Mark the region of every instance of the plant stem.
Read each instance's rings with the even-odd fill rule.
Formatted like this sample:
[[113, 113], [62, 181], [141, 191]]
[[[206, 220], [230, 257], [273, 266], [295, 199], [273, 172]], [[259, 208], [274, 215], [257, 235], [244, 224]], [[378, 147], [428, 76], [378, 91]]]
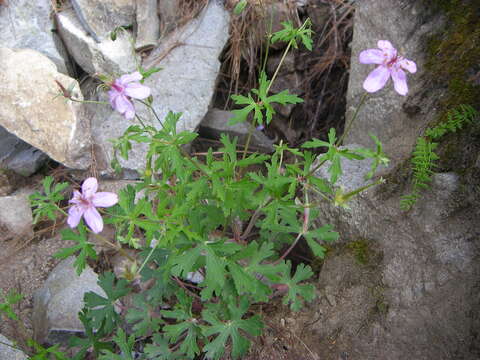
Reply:
[[137, 101], [138, 101], [150, 109], [154, 115], [157, 120], [160, 124], [162, 128], [163, 130], [164, 128], [163, 122], [160, 119], [160, 118], [153, 107], [149, 104], [145, 102], [142, 100], [137, 99]]
[[110, 103], [104, 101], [86, 100], [79, 100], [72, 97], [69, 97], [68, 99], [74, 102], [84, 103], [101, 104], [105, 105]]
[[144, 267], [150, 259], [150, 258], [154, 251], [157, 247], [158, 246], [153, 246], [155, 247], [152, 247], [149, 253], [143, 262], [139, 269], [137, 273], [140, 274]]
[[137, 261], [132, 257], [120, 246], [113, 244], [105, 238], [99, 234], [93, 233], [96, 237], [109, 246], [113, 248], [118, 251], [119, 251], [119, 253], [126, 257], [129, 261], [133, 262]]
[[360, 109], [363, 105], [364, 104], [366, 99], [367, 99], [368, 94], [366, 91], [362, 96], [362, 97], [359, 104], [356, 109], [354, 115], [341, 136], [338, 140], [336, 144], [338, 146], [342, 143], [345, 137], [350, 130], [353, 124], [356, 119]]
[[191, 163], [200, 171], [206, 175], [210, 178], [210, 174], [207, 172], [195, 161], [193, 159], [181, 146], [177, 145], [176, 145], [178, 150], [182, 153], [187, 160]]
[[[339, 146], [343, 141], [346, 135], [350, 130], [352, 125], [356, 119], [360, 109], [363, 105], [367, 99], [368, 93], [364, 93], [359, 103], [351, 120], [347, 126], [345, 130], [341, 136], [336, 142], [336, 146]], [[307, 174], [307, 177], [315, 173], [326, 161], [326, 159], [324, 159]]]
[[243, 152], [242, 159], [245, 159], [247, 154], [248, 149], [251, 141], [251, 138], [255, 129], [255, 119], [250, 124], [250, 125], [247, 138]]
[[289, 51], [293, 41], [292, 39], [288, 44], [276, 69], [268, 87], [267, 88], [266, 93], [268, 96], [269, 91], [275, 80], [284, 61]]

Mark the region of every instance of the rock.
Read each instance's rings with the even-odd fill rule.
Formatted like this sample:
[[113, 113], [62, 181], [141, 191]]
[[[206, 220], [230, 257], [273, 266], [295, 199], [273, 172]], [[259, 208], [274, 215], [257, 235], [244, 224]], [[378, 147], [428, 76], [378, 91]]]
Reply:
[[15, 149], [15, 154], [12, 154], [6, 161], [2, 161], [4, 167], [15, 172], [20, 175], [25, 176], [29, 176], [36, 172], [48, 159], [47, 155], [41, 151], [22, 141]]
[[[363, 145], [370, 146], [374, 143], [369, 136], [371, 132], [382, 141], [385, 153], [392, 159], [391, 166], [395, 165], [404, 158], [409, 157], [417, 137], [424, 128], [424, 124], [429, 123], [437, 116], [436, 99], [441, 97], [443, 90], [430, 87], [427, 97], [424, 89], [429, 87], [429, 76], [425, 76], [426, 48], [425, 35], [442, 26], [442, 20], [439, 15], [425, 19], [429, 16], [421, 3], [412, 3], [406, 0], [387, 0], [383, 1], [361, 1], [356, 3], [351, 66], [347, 96], [347, 122], [351, 119], [365, 91], [362, 86], [364, 79], [374, 69], [373, 65], [360, 64], [358, 60], [359, 53], [363, 50], [377, 47], [377, 40], [389, 40], [398, 51], [407, 58], [416, 62], [418, 70], [416, 74], [408, 74], [409, 93], [405, 97], [395, 93], [391, 79], [384, 88], [369, 96], [345, 140], [348, 143], [357, 143]], [[377, 14], [389, 14], [379, 18]]]
[[109, 37], [109, 33], [119, 26], [125, 26], [132, 25], [135, 20], [135, 0], [75, 0], [78, 10], [88, 26], [92, 29], [103, 43], [104, 38]]
[[[336, 11], [334, 5], [317, 1], [315, 2], [310, 2], [307, 6], [307, 13], [312, 22], [314, 28], [322, 30], [332, 14], [332, 11]], [[338, 7], [341, 8], [343, 7]]]
[[97, 283], [98, 277], [88, 265], [79, 277], [73, 265], [75, 258], [69, 257], [57, 265], [50, 274], [42, 287], [34, 293], [33, 323], [34, 329], [34, 339], [39, 343], [46, 343], [51, 344], [66, 343], [71, 335], [82, 335], [84, 328], [78, 317], [78, 313], [83, 307], [83, 299], [85, 293], [92, 291], [102, 296], [106, 296], [104, 292]]
[[0, 231], [1, 233], [0, 238], [5, 241], [21, 238], [25, 240], [33, 236], [32, 221], [33, 221], [30, 203], [27, 195], [20, 195], [16, 196], [4, 196], [0, 197]]
[[[295, 72], [296, 66], [295, 55], [290, 51], [286, 56], [279, 71], [279, 75], [287, 74]], [[277, 68], [280, 63], [283, 53], [277, 53], [270, 56], [267, 61], [267, 72], [270, 80]]]
[[0, 37], [0, 43], [2, 47], [17, 48], [29, 48], [40, 52], [46, 56], [55, 63], [59, 72], [67, 74], [67, 65], [64, 57], [65, 51], [63, 45], [56, 36], [53, 30], [53, 25], [50, 16], [53, 11], [52, 6], [52, 1], [48, 0], [40, 0], [33, 2], [29, 0], [16, 0], [7, 2], [4, 6], [0, 5]]
[[[22, 351], [13, 347], [13, 343], [5, 337], [4, 336], [0, 334], [0, 360], [27, 360], [27, 355]], [[7, 346], [10, 345], [12, 346]]]
[[[185, 27], [178, 29], [145, 59], [143, 66], [149, 68], [154, 66], [163, 68], [160, 72], [154, 74], [145, 81], [145, 85], [151, 87], [152, 91], [154, 109], [162, 120], [169, 111], [182, 112], [182, 117], [177, 126], [177, 131], [194, 131], [206, 113], [215, 89], [216, 81], [220, 67], [219, 56], [228, 38], [229, 14], [223, 7], [215, 1], [211, 1], [207, 8], [195, 19], [191, 20]], [[106, 171], [111, 171], [109, 165], [112, 158], [112, 143], [108, 140], [120, 137], [128, 127], [134, 124], [139, 124], [137, 120], [128, 121], [107, 106], [91, 106], [92, 120], [92, 132], [97, 149], [96, 154], [101, 163], [98, 168]], [[129, 154], [129, 160], [120, 159], [120, 163], [124, 168], [134, 170], [142, 169], [145, 165], [146, 147], [142, 144], [138, 146], [135, 144]], [[136, 103], [137, 112], [147, 124], [160, 128], [160, 124], [143, 105]], [[100, 94], [100, 99], [106, 99], [106, 94]]]
[[[381, 285], [381, 275], [375, 266], [360, 265], [347, 247], [341, 248], [332, 251], [326, 258], [319, 276], [318, 286], [325, 297], [319, 297], [313, 307], [320, 315], [316, 317], [319, 321], [313, 322], [306, 319], [310, 325], [309, 330], [315, 334], [318, 342], [314, 347], [322, 349], [318, 354], [320, 359], [340, 359], [341, 351], [348, 351], [353, 359], [368, 359], [368, 356], [363, 356], [355, 346], [359, 339], [364, 339], [365, 331], [372, 323], [376, 323], [383, 315], [377, 308], [377, 302], [383, 301], [383, 289]], [[355, 345], [349, 347], [352, 341]]]
[[114, 41], [108, 36], [101, 37], [99, 44], [89, 35], [80, 23], [73, 9], [67, 9], [57, 14], [58, 30], [69, 52], [74, 59], [82, 68], [86, 72], [92, 75], [96, 73], [108, 75], [109, 74], [121, 74], [131, 72], [136, 69], [136, 57], [135, 50], [131, 42], [132, 36], [130, 31], [118, 31], [116, 40]]
[[7, 132], [4, 128], [0, 126], [0, 168], [12, 170], [21, 175], [28, 176], [39, 170], [37, 169], [49, 158], [46, 154], [24, 142], [14, 135]]
[[179, 0], [160, 0], [158, 4], [158, 13], [160, 16], [161, 21], [162, 35], [164, 35], [169, 32], [175, 28], [177, 22], [177, 18], [180, 13], [179, 10]]
[[[225, 111], [217, 109], [210, 109], [201, 123], [199, 131], [202, 136], [219, 139], [221, 134], [227, 134], [232, 137], [238, 137], [239, 139], [238, 144], [244, 145], [248, 136], [249, 126], [247, 123], [238, 123], [234, 125], [228, 125], [228, 121], [234, 115], [229, 111]], [[274, 142], [271, 140], [259, 130], [255, 129], [252, 135], [250, 146], [254, 149], [258, 149], [265, 152], [273, 152], [274, 150], [273, 146]]]
[[160, 32], [160, 22], [157, 13], [157, 0], [137, 0], [136, 16], [137, 22], [137, 33], [135, 47], [136, 50], [141, 50], [153, 47], [157, 44]]
[[0, 88], [2, 93], [0, 111], [0, 125], [26, 142], [44, 152], [55, 160], [73, 168], [87, 168], [90, 163], [90, 138], [84, 116], [82, 116], [83, 108], [82, 104], [65, 100], [59, 96], [54, 96], [60, 92], [56, 80], [67, 88], [73, 83], [72, 93], [76, 99], [83, 99], [76, 80], [57, 72], [55, 64], [43, 55], [33, 50], [13, 50], [6, 48], [0, 48]]
[[[406, 213], [401, 210], [399, 205], [401, 193], [396, 192], [390, 183], [375, 186], [348, 202], [350, 209], [346, 210], [324, 202], [320, 203], [321, 222], [332, 224], [340, 234], [341, 243], [363, 239], [374, 241], [378, 250], [383, 253], [383, 263], [378, 269], [385, 285], [384, 299], [388, 306], [386, 317], [377, 323], [366, 324], [366, 334], [350, 345], [356, 354], [353, 358], [429, 359], [442, 358], [446, 354], [456, 354], [455, 358], [475, 358], [476, 329], [479, 329], [480, 319], [479, 312], [480, 298], [475, 295], [480, 274], [480, 264], [478, 264], [480, 231], [478, 227], [480, 211], [466, 200], [458, 176], [452, 173], [435, 174], [431, 187], [418, 202], [413, 211]], [[362, 161], [359, 168], [344, 166], [346, 178], [338, 183], [350, 191], [363, 182], [363, 174], [369, 171], [369, 164]]]

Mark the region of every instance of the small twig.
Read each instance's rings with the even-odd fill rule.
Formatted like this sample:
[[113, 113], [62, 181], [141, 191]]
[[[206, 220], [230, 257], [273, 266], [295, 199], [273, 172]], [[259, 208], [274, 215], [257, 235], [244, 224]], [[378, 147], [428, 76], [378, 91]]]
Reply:
[[177, 282], [177, 284], [180, 286], [186, 291], [199, 300], [202, 298], [195, 293], [188, 289], [185, 285], [178, 277], [174, 276], [171, 277]]
[[261, 211], [264, 206], [266, 206], [271, 199], [271, 197], [268, 197], [266, 201], [256, 209], [254, 213], [250, 219], [249, 223], [243, 234], [240, 236], [240, 240], [244, 241], [246, 239], [253, 228], [259, 216], [261, 215]]

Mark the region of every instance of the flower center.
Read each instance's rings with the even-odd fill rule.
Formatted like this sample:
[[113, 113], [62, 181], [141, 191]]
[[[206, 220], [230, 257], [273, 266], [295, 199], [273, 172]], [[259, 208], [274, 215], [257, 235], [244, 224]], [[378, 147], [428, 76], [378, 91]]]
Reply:
[[82, 206], [89, 207], [91, 206], [91, 202], [90, 199], [86, 198], [83, 195], [80, 199], [80, 203]]
[[124, 89], [124, 87], [119, 85], [115, 83], [114, 82], [111, 86], [111, 88], [112, 88], [118, 92], [123, 93]]

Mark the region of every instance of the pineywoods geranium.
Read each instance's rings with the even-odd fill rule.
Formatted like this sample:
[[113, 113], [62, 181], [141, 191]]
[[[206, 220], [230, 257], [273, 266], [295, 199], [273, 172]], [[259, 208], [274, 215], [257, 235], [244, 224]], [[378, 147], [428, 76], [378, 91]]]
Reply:
[[380, 65], [370, 73], [363, 84], [365, 90], [372, 93], [377, 91], [384, 87], [391, 75], [393, 81], [395, 90], [401, 95], [406, 95], [408, 91], [405, 69], [411, 73], [415, 73], [417, 69], [416, 63], [399, 55], [397, 51], [388, 40], [380, 40], [377, 44], [379, 49], [368, 49], [361, 52], [359, 56], [360, 63], [365, 64], [375, 64]]
[[97, 178], [92, 177], [85, 180], [82, 185], [82, 192], [74, 191], [73, 198], [68, 202], [74, 205], [69, 208], [67, 223], [72, 228], [76, 227], [79, 223], [82, 216], [83, 216], [87, 224], [94, 233], [100, 233], [103, 229], [103, 220], [96, 208], [99, 207], [109, 207], [115, 205], [118, 201], [118, 197], [115, 193], [107, 192], [97, 192], [98, 186]]
[[113, 108], [121, 114], [125, 116], [126, 119], [132, 119], [135, 115], [135, 109], [131, 99], [144, 99], [150, 96], [151, 92], [150, 88], [139, 83], [143, 76], [138, 72], [133, 72], [135, 73], [124, 75], [117, 79], [110, 85], [111, 87], [108, 93], [110, 102]]

